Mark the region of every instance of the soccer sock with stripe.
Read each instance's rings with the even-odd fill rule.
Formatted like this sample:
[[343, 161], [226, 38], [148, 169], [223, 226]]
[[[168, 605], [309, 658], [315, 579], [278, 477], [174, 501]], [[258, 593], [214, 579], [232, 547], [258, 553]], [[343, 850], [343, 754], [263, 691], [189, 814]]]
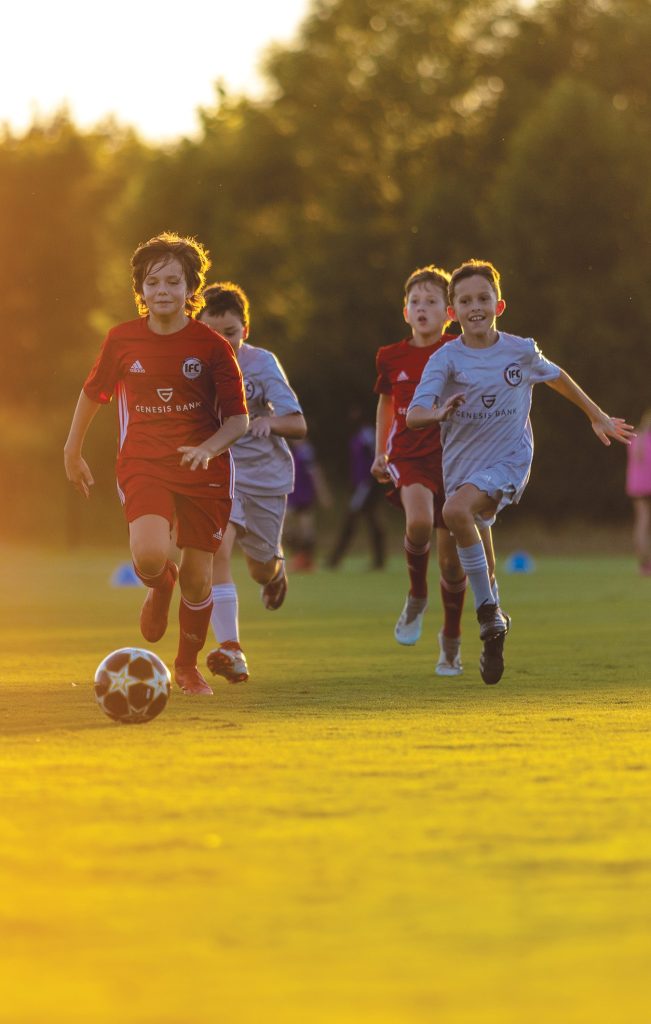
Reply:
[[147, 575], [140, 571], [133, 561], [134, 570], [138, 578], [150, 589], [157, 589], [161, 587], [172, 583], [174, 578], [171, 571], [171, 562], [167, 560], [162, 570], [158, 573], [154, 575]]
[[213, 601], [211, 592], [204, 601], [194, 604], [188, 601], [185, 597], [181, 598], [179, 609], [180, 637], [176, 663], [187, 666], [196, 666], [198, 653], [204, 646], [211, 617]]
[[410, 583], [410, 595], [417, 598], [428, 598], [427, 574], [430, 550], [429, 542], [423, 546], [414, 545], [405, 534], [404, 541], [404, 546]]
[[236, 587], [234, 583], [214, 584], [212, 588], [213, 607], [211, 615], [211, 623], [214, 634], [218, 642], [235, 641], [239, 643], [238, 604], [238, 596]]
[[455, 639], [459, 637], [461, 632], [461, 620], [467, 584], [467, 576], [460, 581], [450, 582], [440, 577], [440, 590], [444, 613], [443, 634], [450, 639]]
[[457, 547], [460, 562], [467, 576], [472, 589], [476, 608], [486, 602], [493, 603], [494, 599], [489, 577], [488, 568], [484, 547], [480, 541], [475, 544], [465, 548]]

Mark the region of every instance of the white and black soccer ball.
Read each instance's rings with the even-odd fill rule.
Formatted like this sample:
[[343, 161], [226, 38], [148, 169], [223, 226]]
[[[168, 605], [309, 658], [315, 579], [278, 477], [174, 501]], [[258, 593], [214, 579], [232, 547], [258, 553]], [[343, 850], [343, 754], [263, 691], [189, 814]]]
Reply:
[[97, 702], [106, 715], [115, 721], [130, 724], [138, 724], [151, 721], [163, 711], [169, 699], [171, 688], [170, 672], [162, 660], [154, 653], [145, 649], [127, 647], [113, 651], [104, 658], [97, 668], [94, 679], [94, 689]]

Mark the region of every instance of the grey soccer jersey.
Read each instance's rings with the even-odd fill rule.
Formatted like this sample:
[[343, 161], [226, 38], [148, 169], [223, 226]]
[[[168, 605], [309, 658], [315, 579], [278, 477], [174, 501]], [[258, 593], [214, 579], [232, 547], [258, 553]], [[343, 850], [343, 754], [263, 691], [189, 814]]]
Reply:
[[[291, 492], [294, 485], [294, 465], [292, 456], [285, 439], [279, 436], [257, 437], [247, 433], [230, 447], [235, 465], [235, 490], [254, 495], [283, 495]], [[302, 413], [301, 407], [278, 360], [271, 351], [243, 343], [236, 355], [242, 373], [250, 418], [268, 415], [282, 416], [294, 413]]]
[[529, 477], [533, 455], [533, 437], [529, 418], [533, 384], [557, 379], [561, 369], [544, 357], [534, 340], [500, 332], [496, 343], [488, 348], [472, 348], [464, 344], [462, 337], [449, 342], [433, 354], [426, 365], [410, 406], [428, 408], [441, 404], [453, 394], [464, 393], [465, 401], [441, 427], [445, 492], [452, 495], [463, 483], [473, 483], [503, 504], [519, 500]]

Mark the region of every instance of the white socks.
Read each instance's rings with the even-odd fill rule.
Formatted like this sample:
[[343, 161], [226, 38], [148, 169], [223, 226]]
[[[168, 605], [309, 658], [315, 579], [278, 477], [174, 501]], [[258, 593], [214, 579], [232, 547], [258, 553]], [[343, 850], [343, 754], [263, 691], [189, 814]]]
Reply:
[[472, 589], [476, 608], [486, 602], [493, 603], [495, 599], [491, 586], [488, 571], [488, 566], [484, 548], [482, 542], [478, 542], [470, 547], [461, 548], [457, 547], [460, 562], [467, 576]]
[[212, 587], [213, 610], [211, 617], [211, 625], [216, 638], [219, 643], [223, 643], [229, 640], [239, 642], [238, 607], [237, 589], [234, 583], [216, 584]]

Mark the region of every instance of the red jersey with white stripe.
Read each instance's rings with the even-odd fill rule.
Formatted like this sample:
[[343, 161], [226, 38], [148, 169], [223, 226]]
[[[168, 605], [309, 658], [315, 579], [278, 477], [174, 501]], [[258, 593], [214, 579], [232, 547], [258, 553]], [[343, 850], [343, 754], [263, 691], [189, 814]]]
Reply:
[[116, 394], [119, 421], [118, 474], [122, 480], [148, 466], [156, 476], [178, 484], [182, 490], [193, 489], [198, 484], [230, 488], [231, 459], [228, 451], [212, 460], [207, 471], [192, 470], [180, 464], [179, 445], [195, 446], [205, 441], [218, 430], [224, 418], [245, 413], [247, 409], [239, 366], [229, 343], [207, 325], [190, 318], [179, 332], [162, 336], [150, 330], [147, 318], [140, 318], [112, 327], [103, 343], [94, 365], [83, 386], [88, 399], [105, 404]]
[[411, 343], [411, 337], [380, 348], [376, 356], [377, 377], [374, 388], [375, 394], [393, 396], [393, 419], [387, 442], [387, 454], [390, 461], [406, 459], [421, 459], [441, 450], [440, 431], [438, 424], [415, 432], [406, 426], [406, 413], [425, 366], [432, 354], [457, 335], [444, 333], [438, 341], [431, 345], [420, 347]]

